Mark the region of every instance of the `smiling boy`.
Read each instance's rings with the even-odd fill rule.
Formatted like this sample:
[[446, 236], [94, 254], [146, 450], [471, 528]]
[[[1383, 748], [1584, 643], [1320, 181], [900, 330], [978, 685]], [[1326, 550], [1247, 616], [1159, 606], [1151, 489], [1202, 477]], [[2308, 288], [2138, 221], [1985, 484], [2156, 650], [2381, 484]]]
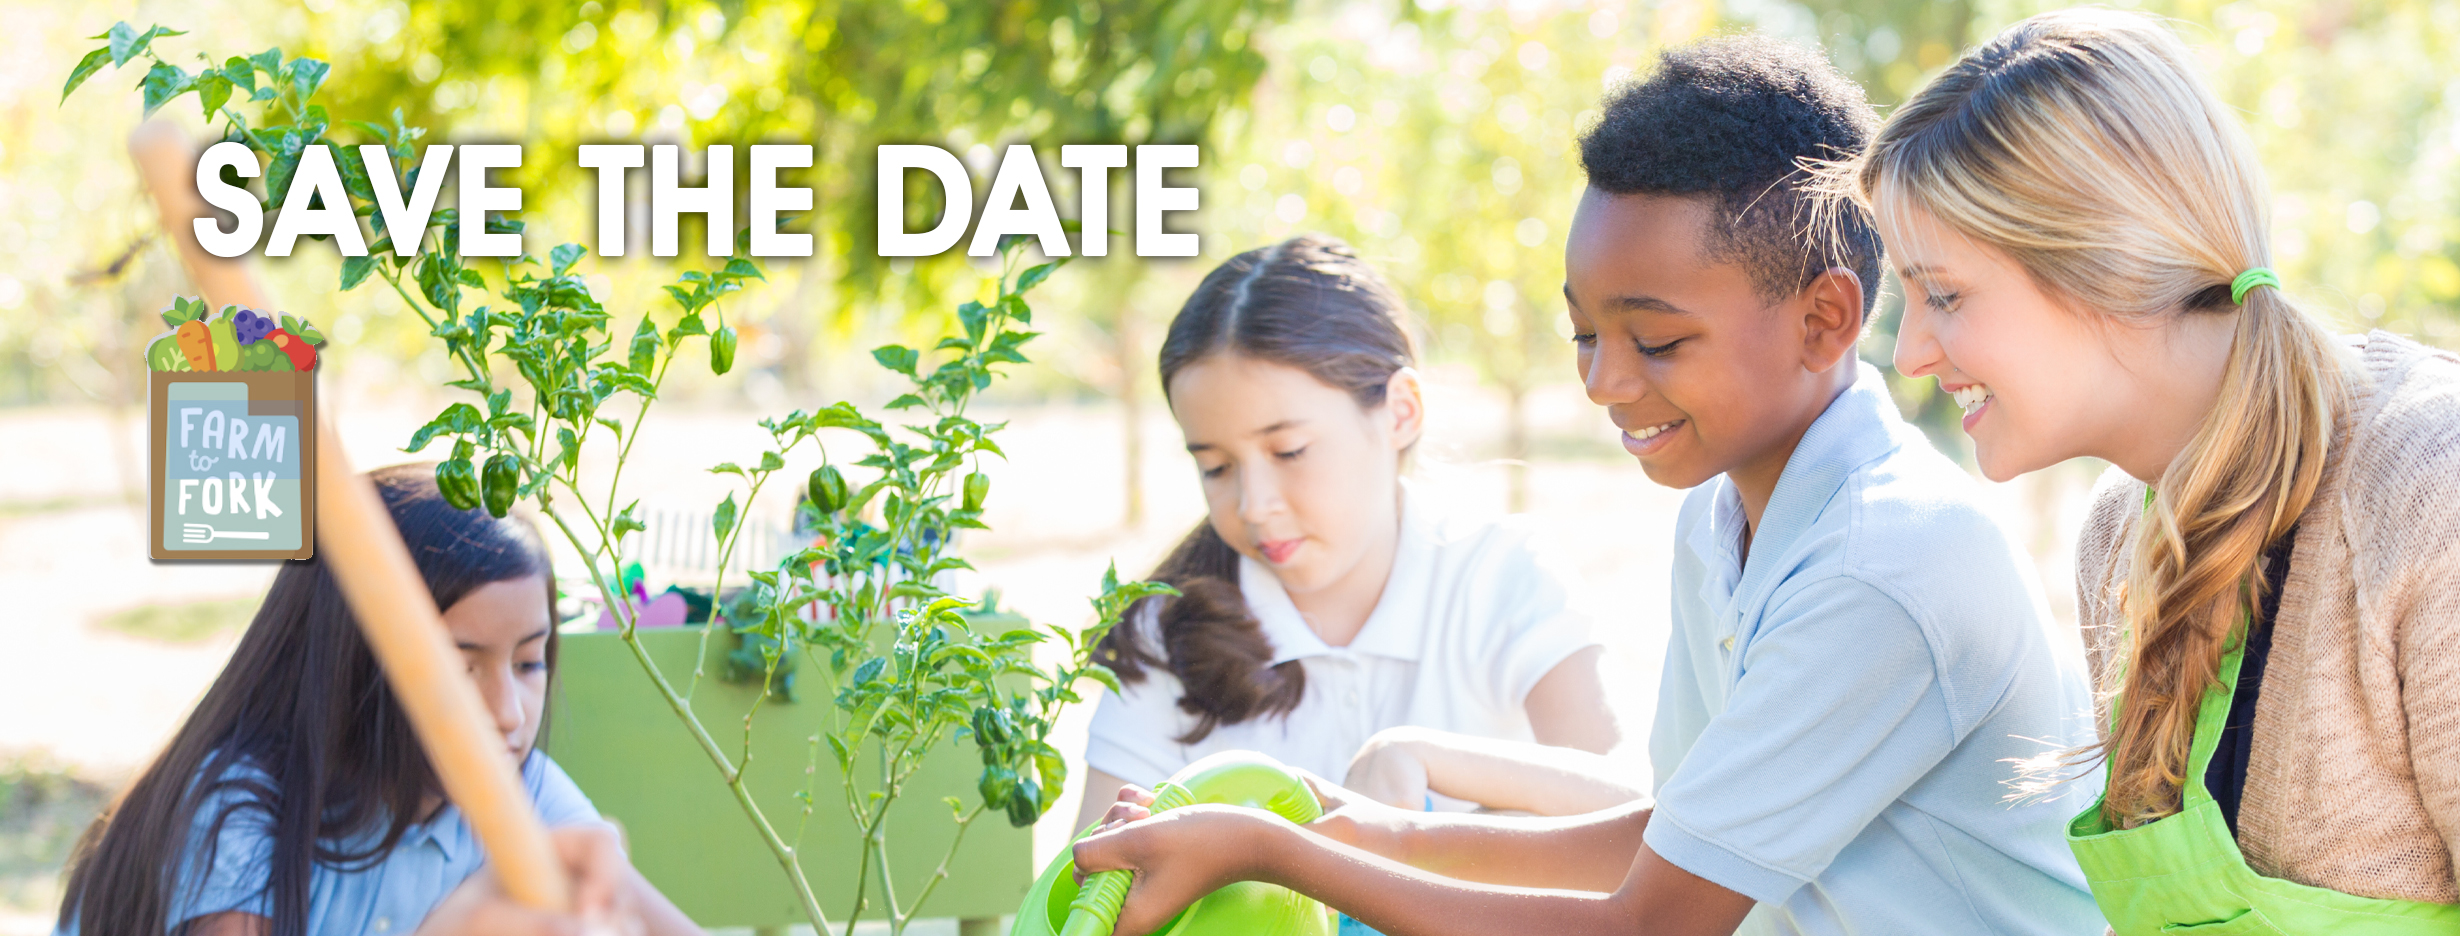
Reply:
[[2103, 926], [2060, 832], [2073, 792], [2010, 802], [2015, 764], [2091, 741], [2090, 704], [2078, 638], [2050, 622], [2023, 554], [1980, 508], [1978, 485], [1899, 417], [1877, 372], [1854, 357], [1878, 281], [1880, 244], [1867, 215], [1814, 216], [1804, 161], [1850, 157], [1869, 139], [1874, 121], [1860, 91], [1813, 50], [1755, 37], [1730, 37], [1667, 52], [1652, 77], [1614, 92], [1580, 148], [1590, 181], [1568, 236], [1565, 291], [1583, 381], [1653, 481], [1692, 490], [1678, 520], [1671, 635], [1651, 743], [1656, 801], [1577, 817], [1539, 820], [1405, 813], [1323, 785], [1332, 813], [1302, 830], [1249, 811], [1194, 806], [1146, 818], [1135, 797], [1112, 813], [1131, 822], [1077, 846], [1080, 868], [1138, 870], [1120, 931], [1143, 932], [1230, 879], [1271, 880], [1317, 897], [1385, 933], [2099, 933]]

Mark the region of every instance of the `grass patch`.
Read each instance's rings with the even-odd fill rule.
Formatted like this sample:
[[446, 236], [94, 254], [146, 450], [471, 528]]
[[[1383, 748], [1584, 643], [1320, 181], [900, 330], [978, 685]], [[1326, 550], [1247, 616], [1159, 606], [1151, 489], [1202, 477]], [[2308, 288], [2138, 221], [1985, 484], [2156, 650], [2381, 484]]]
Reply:
[[0, 909], [29, 914], [48, 914], [56, 908], [61, 871], [77, 839], [108, 803], [112, 792], [101, 785], [75, 775], [67, 769], [31, 761], [0, 761]]
[[175, 643], [197, 642], [225, 633], [245, 629], [256, 613], [260, 600], [252, 597], [143, 606], [113, 613], [97, 619], [95, 625], [103, 629], [143, 639]]

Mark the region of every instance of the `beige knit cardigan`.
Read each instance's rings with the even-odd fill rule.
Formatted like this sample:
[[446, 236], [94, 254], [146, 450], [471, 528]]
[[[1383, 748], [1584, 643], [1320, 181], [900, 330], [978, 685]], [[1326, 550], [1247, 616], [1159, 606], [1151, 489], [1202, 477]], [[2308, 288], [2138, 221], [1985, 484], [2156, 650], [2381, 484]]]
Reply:
[[[2460, 904], [2453, 857], [2460, 852], [2460, 358], [2378, 331], [2358, 343], [2352, 404], [2340, 413], [2323, 480], [2299, 524], [2260, 692], [2239, 821], [2238, 845], [2256, 872], [2355, 895]], [[2121, 621], [2115, 598], [2129, 562], [2127, 537], [2143, 506], [2144, 484], [2113, 468], [2097, 487], [2089, 520], [2078, 542], [2078, 613], [2096, 674], [2111, 664]]]

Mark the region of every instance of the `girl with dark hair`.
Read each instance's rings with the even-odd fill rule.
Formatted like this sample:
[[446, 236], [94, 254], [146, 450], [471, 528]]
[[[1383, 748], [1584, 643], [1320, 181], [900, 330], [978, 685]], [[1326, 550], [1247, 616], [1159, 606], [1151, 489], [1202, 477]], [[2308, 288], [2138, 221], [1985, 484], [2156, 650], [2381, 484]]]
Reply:
[[[471, 909], [505, 905], [479, 870], [485, 857], [469, 825], [449, 802], [328, 569], [313, 559], [284, 564], [228, 664], [161, 754], [87, 832], [72, 858], [56, 933], [71, 936], [382, 934], [413, 931], [451, 894], [451, 930], [472, 923]], [[551, 561], [530, 522], [450, 507], [434, 485], [432, 466], [396, 466], [370, 474], [461, 651], [542, 818], [556, 828], [600, 824], [588, 799], [546, 755], [536, 750], [556, 651]], [[698, 930], [629, 866], [594, 878], [600, 886], [611, 880], [649, 931], [664, 934]]]
[[1437, 795], [1498, 808], [1532, 808], [1505, 790], [1443, 782], [1454, 773], [1419, 760], [1415, 774], [1388, 766], [1453, 737], [1487, 739], [1536, 759], [1597, 759], [1620, 739], [1597, 673], [1600, 650], [1568, 603], [1565, 576], [1538, 558], [1524, 526], [1451, 517], [1402, 479], [1403, 458], [1422, 434], [1424, 407], [1400, 297], [1377, 273], [1336, 239], [1303, 236], [1236, 256], [1210, 273], [1177, 313], [1160, 352], [1160, 382], [1198, 470], [1210, 513], [1151, 574], [1183, 594], [1149, 601], [1101, 645], [1125, 690], [1105, 695], [1092, 721], [1081, 825], [1101, 816], [1126, 782], [1148, 786], [1214, 750], [1255, 749], [1323, 776], [1342, 777], [1353, 763], [1416, 780], [1385, 785], [1412, 809], [1435, 805]]

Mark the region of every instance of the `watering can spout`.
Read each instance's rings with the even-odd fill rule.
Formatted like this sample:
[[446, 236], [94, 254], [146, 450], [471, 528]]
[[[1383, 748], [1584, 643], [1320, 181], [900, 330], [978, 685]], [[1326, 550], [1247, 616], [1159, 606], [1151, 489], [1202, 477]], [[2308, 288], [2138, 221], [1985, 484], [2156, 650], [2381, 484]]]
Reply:
[[[1315, 820], [1323, 812], [1311, 789], [1296, 773], [1263, 754], [1242, 751], [1218, 753], [1195, 762], [1155, 789], [1155, 814], [1201, 802], [1263, 808], [1298, 824]], [[1258, 883], [1229, 885], [1198, 902], [1161, 930], [1170, 936], [1204, 936], [1215, 932], [1286, 936], [1331, 936], [1331, 918], [1322, 905], [1285, 889]], [[1110, 936], [1133, 879], [1128, 871], [1108, 871], [1090, 875], [1071, 893], [1074, 869], [1070, 854], [1058, 855], [1020, 909], [1012, 936]]]

